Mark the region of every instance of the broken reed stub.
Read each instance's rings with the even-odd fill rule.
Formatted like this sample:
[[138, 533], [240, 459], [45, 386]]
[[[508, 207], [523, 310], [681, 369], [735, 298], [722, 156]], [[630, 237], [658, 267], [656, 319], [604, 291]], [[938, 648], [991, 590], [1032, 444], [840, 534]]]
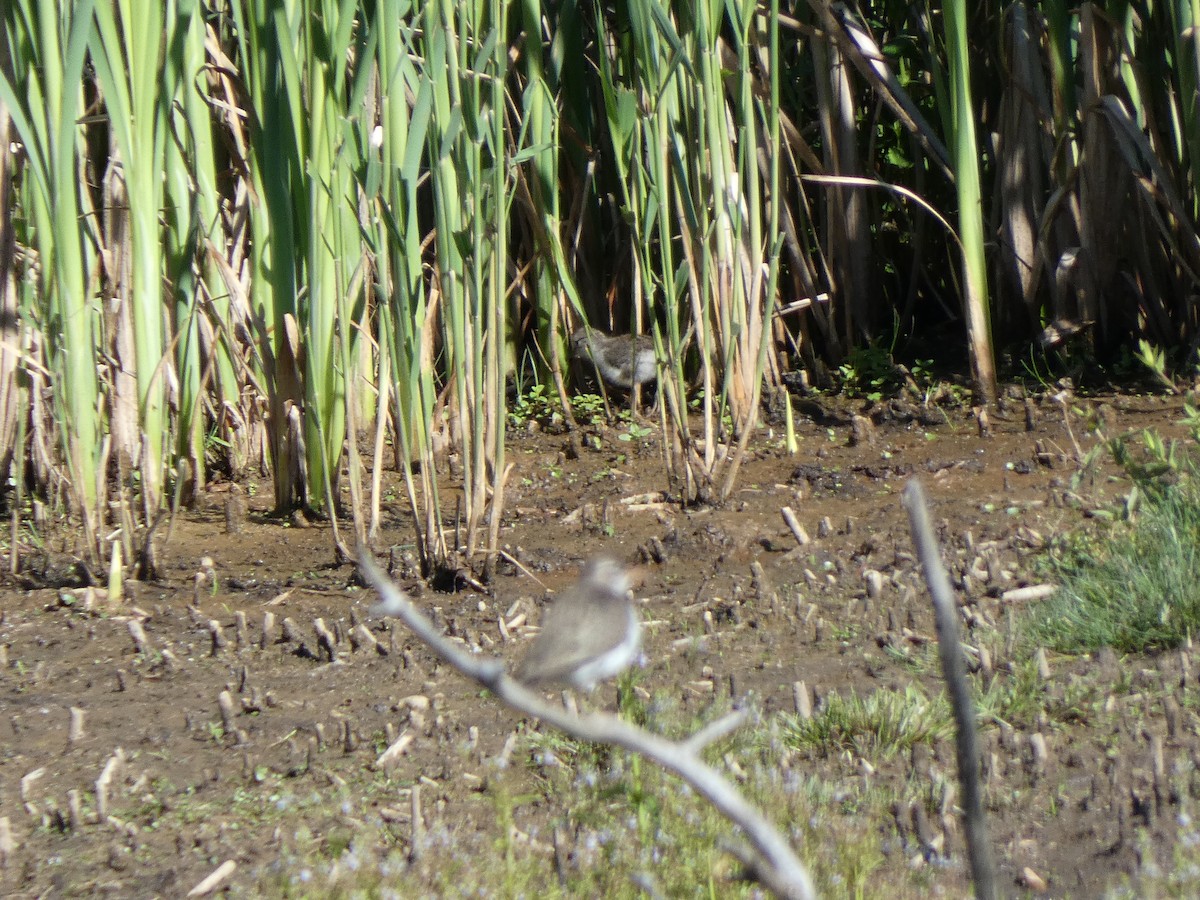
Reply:
[[1043, 681], [1048, 681], [1051, 677], [1051, 671], [1047, 655], [1044, 647], [1039, 647], [1036, 652], [1035, 657], [1037, 671], [1039, 679]]
[[380, 656], [387, 656], [390, 651], [389, 647], [381, 643], [364, 624], [360, 623], [350, 631], [349, 637], [353, 653], [361, 649], [372, 649]]
[[235, 727], [235, 708], [232, 696], [228, 690], [222, 690], [218, 695], [218, 704], [221, 716], [222, 726], [227, 735], [233, 734]]
[[28, 815], [32, 816], [36, 816], [38, 812], [36, 805], [32, 803], [30, 796], [33, 785], [35, 784], [45, 775], [46, 771], [45, 767], [40, 767], [25, 774], [21, 779], [19, 783], [19, 794], [23, 807]]
[[241, 533], [246, 512], [245, 505], [240, 496], [232, 492], [226, 497], [224, 510], [225, 518], [225, 534], [234, 535]]
[[802, 719], [807, 720], [812, 718], [812, 702], [810, 693], [807, 685], [805, 681], [801, 680], [793, 683], [793, 695], [794, 707], [797, 715]]
[[128, 631], [134, 643], [136, 651], [141, 654], [146, 655], [148, 651], [148, 640], [145, 631], [140, 622], [135, 619], [130, 619], [127, 624]]
[[1048, 746], [1044, 735], [1040, 732], [1035, 732], [1029, 736], [1029, 744], [1031, 751], [1031, 771], [1034, 776], [1039, 777], [1044, 776], [1049, 758]]
[[68, 822], [72, 831], [77, 831], [83, 826], [82, 801], [82, 797], [81, 792], [77, 789], [71, 789], [67, 791], [68, 805]]
[[411, 837], [410, 852], [410, 861], [416, 861], [423, 849], [424, 837], [424, 825], [421, 808], [420, 783], [414, 783], [411, 789], [410, 800]]
[[221, 624], [216, 619], [210, 619], [207, 624], [211, 637], [211, 656], [218, 656], [220, 652], [227, 644]]
[[68, 745], [74, 745], [83, 739], [85, 731], [85, 712], [82, 708], [74, 707], [70, 707], [69, 712], [70, 719], [68, 733]]
[[237, 865], [234, 860], [226, 860], [212, 872], [190, 890], [186, 896], [190, 898], [207, 896], [215, 891], [236, 871]]
[[884, 576], [880, 571], [873, 569], [869, 569], [864, 572], [864, 579], [867, 595], [870, 600], [877, 601], [880, 599], [883, 589]]
[[248, 626], [247, 617], [244, 611], [238, 610], [235, 614], [236, 648], [240, 651], [249, 647]]
[[7, 869], [12, 861], [15, 849], [15, 842], [12, 835], [11, 823], [9, 817], [5, 815], [0, 817], [0, 870]]
[[95, 802], [97, 819], [102, 823], [108, 819], [108, 811], [109, 789], [124, 759], [123, 748], [117, 747], [106, 763], [95, 783]]
[[326, 625], [322, 617], [317, 617], [313, 623], [319, 650], [323, 651], [328, 661], [333, 662], [336, 657], [336, 638]]
[[810, 537], [798, 520], [793, 510], [787, 506], [781, 507], [781, 515], [798, 545], [803, 546], [807, 545], [810, 541]]
[[406, 731], [382, 752], [374, 763], [374, 768], [378, 770], [388, 770], [397, 764], [415, 738]]

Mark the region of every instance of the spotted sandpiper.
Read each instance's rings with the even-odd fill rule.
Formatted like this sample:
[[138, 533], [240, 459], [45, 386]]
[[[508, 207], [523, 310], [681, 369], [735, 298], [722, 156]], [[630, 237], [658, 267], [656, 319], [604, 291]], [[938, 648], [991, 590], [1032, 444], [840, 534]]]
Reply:
[[610, 335], [594, 329], [579, 328], [572, 334], [571, 342], [574, 355], [591, 361], [605, 382], [614, 387], [629, 390], [636, 384], [642, 385], [654, 380], [656, 376], [654, 346], [651, 338], [644, 335]]
[[586, 565], [578, 582], [562, 594], [546, 612], [540, 632], [514, 672], [518, 680], [533, 687], [549, 684], [568, 684], [580, 690], [591, 691], [597, 683], [617, 675], [635, 661], [640, 651], [641, 633], [640, 617], [630, 598], [631, 577], [621, 564], [609, 558], [599, 556]]

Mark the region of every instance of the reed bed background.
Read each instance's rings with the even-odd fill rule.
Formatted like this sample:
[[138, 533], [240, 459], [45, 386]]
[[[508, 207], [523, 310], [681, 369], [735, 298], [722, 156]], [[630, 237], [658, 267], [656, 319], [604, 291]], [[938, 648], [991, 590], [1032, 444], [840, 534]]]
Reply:
[[1194, 3], [997, 3], [653, 2], [524, 4], [329, 0], [14, 0], [0, 10], [0, 458], [15, 553], [24, 521], [66, 514], [79, 524], [81, 556], [99, 566], [119, 547], [128, 560], [165, 510], [190, 503], [213, 475], [270, 471], [280, 512], [302, 509], [328, 517], [339, 553], [378, 535], [381, 467], [394, 463], [404, 473], [423, 570], [487, 565], [495, 554], [507, 472], [504, 425], [512, 391], [553, 384], [570, 421], [566, 336], [578, 325], [652, 335], [658, 354], [666, 488], [682, 503], [727, 498], [766, 399], [778, 405], [789, 370], [820, 383], [861, 347], [929, 354], [970, 373], [980, 403], [996, 399], [996, 360], [1037, 365], [1064, 352], [1107, 358], [1144, 339], [1191, 366], [1200, 334], [1197, 312], [1200, 115]]

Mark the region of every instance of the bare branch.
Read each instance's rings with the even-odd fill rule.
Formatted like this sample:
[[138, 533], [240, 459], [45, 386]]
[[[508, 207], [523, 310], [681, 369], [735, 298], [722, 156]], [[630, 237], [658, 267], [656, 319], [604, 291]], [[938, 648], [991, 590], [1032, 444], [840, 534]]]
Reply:
[[809, 874], [783, 835], [716, 770], [698, 757], [698, 749], [739, 725], [745, 714], [738, 712], [712, 723], [685, 742], [671, 741], [632, 726], [614, 715], [599, 712], [577, 715], [544, 701], [539, 695], [509, 676], [500, 660], [475, 658], [444, 637], [437, 629], [385, 575], [365, 549], [359, 552], [359, 565], [365, 579], [379, 592], [382, 602], [372, 609], [375, 613], [399, 618], [445, 662], [492, 691], [500, 700], [521, 713], [533, 716], [577, 739], [613, 745], [638, 753], [681, 778], [745, 833], [757, 859], [752, 875], [777, 896], [794, 900], [811, 900], [815, 895]]
[[743, 708], [735, 710], [707, 724], [681, 744], [691, 752], [697, 753], [710, 744], [720, 739], [741, 727], [750, 717], [749, 711]]
[[929, 520], [927, 499], [920, 481], [913, 477], [902, 493], [902, 501], [908, 513], [914, 542], [933, 601], [941, 663], [957, 726], [957, 750], [959, 778], [962, 787], [968, 850], [976, 896], [982, 900], [993, 900], [998, 896], [990, 841], [988, 837], [980, 781], [980, 767], [974, 708], [970, 695], [959, 637], [957, 603], [946, 572], [941, 560], [939, 547]]

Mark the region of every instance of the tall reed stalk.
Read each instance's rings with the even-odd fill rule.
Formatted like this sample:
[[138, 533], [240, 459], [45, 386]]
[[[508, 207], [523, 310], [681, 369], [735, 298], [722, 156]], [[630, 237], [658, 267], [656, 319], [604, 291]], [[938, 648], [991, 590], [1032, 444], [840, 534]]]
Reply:
[[114, 5], [103, 3], [96, 5], [96, 39], [91, 46], [91, 54], [117, 155], [109, 163], [119, 162], [120, 168], [112, 171], [119, 204], [123, 198], [125, 208], [110, 211], [127, 223], [127, 228], [112, 233], [127, 234], [127, 243], [109, 247], [114, 263], [110, 286], [116, 298], [118, 329], [131, 328], [129, 336], [119, 339], [119, 347], [132, 349], [133, 359], [120, 359], [125, 370], [132, 368], [136, 377], [136, 396], [118, 395], [113, 421], [118, 453], [123, 469], [135, 465], [141, 473], [142, 500], [149, 520], [162, 502], [168, 424], [166, 400], [169, 361], [164, 319], [163, 277], [166, 267], [160, 218], [163, 211], [165, 154], [169, 128], [169, 108], [180, 82], [177, 36], [185, 34], [196, 2], [185, 3], [168, 18], [166, 5], [155, 0], [120, 0]]
[[357, 197], [353, 178], [372, 123], [364, 123], [361, 113], [367, 68], [358, 46], [354, 48], [356, 8], [355, 0], [320, 0], [304, 19], [301, 63], [307, 99], [302, 140], [305, 161], [303, 185], [307, 221], [307, 293], [301, 317], [304, 352], [304, 417], [310, 502], [336, 516], [340, 465], [346, 433], [347, 382], [358, 372], [355, 354], [361, 310], [364, 259], [357, 218]]
[[[228, 260], [227, 237], [223, 228], [214, 124], [208, 103], [210, 87], [205, 46], [209, 32], [198, 5], [174, 35], [180, 58], [177, 96], [172, 109], [166, 155], [167, 283], [171, 292], [176, 365], [180, 386], [176, 453], [191, 465], [183, 499], [189, 502], [207, 483], [208, 430], [225, 433], [226, 460], [232, 472], [241, 474], [247, 462], [245, 444], [234, 437], [227, 423], [241, 418], [233, 338], [234, 307], [220, 274], [220, 264]], [[204, 414], [210, 396], [215, 422]]]
[[227, 273], [227, 288], [245, 291], [248, 323], [257, 344], [268, 411], [268, 424], [276, 508], [286, 510], [307, 503], [309, 486], [301, 409], [304, 401], [298, 295], [308, 235], [302, 224], [303, 137], [305, 120], [299, 64], [294, 51], [300, 40], [303, 7], [297, 2], [270, 3], [266, 0], [237, 0], [231, 4], [238, 65], [245, 94], [238, 97], [248, 120], [240, 147], [248, 186], [245, 197], [249, 249], [245, 277], [235, 271]]
[[460, 5], [441, 0], [426, 19], [422, 47], [428, 71], [446, 73], [444, 78], [431, 79], [432, 108], [427, 135], [427, 150], [433, 177], [435, 281], [442, 324], [443, 366], [451, 393], [451, 436], [460, 449], [465, 533], [461, 547], [469, 559], [481, 548], [481, 529], [491, 504], [494, 534], [503, 497], [504, 360], [504, 305], [507, 273], [502, 245], [507, 238], [507, 214], [510, 203], [503, 90], [507, 75], [507, 55], [498, 51], [505, 24], [505, 5], [497, 0]]
[[[651, 0], [630, 4], [630, 41], [621, 46], [599, 16], [601, 75], [608, 115], [634, 230], [638, 297], [664, 326], [659, 341], [670, 364], [663, 385], [675, 449], [671, 470], [682, 476], [681, 488], [687, 498], [717, 499], [728, 494], [746, 436], [757, 425], [759, 389], [767, 359], [771, 298], [766, 291], [779, 245], [776, 235], [763, 233], [768, 220], [777, 228], [778, 214], [767, 209], [781, 200], [777, 191], [764, 198], [759, 178], [760, 161], [778, 159], [779, 132], [773, 111], [754, 101], [760, 78], [779, 62], [768, 43], [764, 59], [754, 61], [761, 33], [753, 3], [733, 7], [707, 1], [684, 11]], [[686, 352], [683, 336], [694, 333], [700, 368], [701, 437], [693, 436], [681, 366]], [[725, 43], [725, 14], [732, 14], [733, 45]], [[721, 424], [728, 414], [732, 427]]]
[[[0, 473], [15, 472], [14, 485], [17, 504], [23, 499], [24, 441], [18, 441], [18, 434], [24, 436], [19, 412], [22, 341], [17, 328], [19, 302], [16, 275], [14, 213], [17, 205], [13, 183], [14, 167], [7, 157], [0, 157]], [[6, 103], [0, 98], [0, 148], [11, 146], [16, 137]], [[0, 73], [12, 79], [12, 63], [8, 42], [0, 39]], [[17, 545], [18, 516], [13, 515], [12, 547]], [[14, 552], [11, 557], [14, 570], [18, 557]]]
[[[380, 129], [378, 173], [368, 166], [366, 195], [374, 200], [378, 212], [367, 235], [375, 255], [378, 289], [380, 364], [379, 389], [392, 395], [392, 403], [379, 403], [379, 416], [393, 408], [398, 463], [403, 475], [417, 533], [417, 546], [423, 571], [428, 575], [448, 554], [441, 519], [432, 426], [435, 398], [431, 312], [423, 270], [418, 194], [422, 156], [432, 113], [433, 81], [414, 64], [415, 45], [428, 5], [418, 14], [406, 0], [385, 0], [378, 5], [375, 23]], [[381, 471], [381, 460], [377, 452], [374, 470]], [[411, 109], [405, 98], [409, 92], [414, 99]], [[372, 532], [377, 534], [378, 522], [372, 522]]]
[[41, 283], [36, 307], [29, 309], [30, 325], [40, 330], [58, 389], [55, 393], [70, 492], [84, 532], [85, 553], [96, 561], [101, 555], [99, 540], [102, 511], [101, 437], [106, 427], [98, 400], [97, 353], [97, 310], [90, 293], [89, 275], [93, 258], [80, 219], [82, 180], [79, 176], [81, 134], [76, 124], [81, 108], [84, 64], [92, 27], [93, 1], [40, 3], [35, 11], [31, 3], [7, 5], [3, 12], [5, 39], [13, 73], [0, 73], [0, 94], [23, 144], [35, 190], [28, 195], [31, 231], [36, 237]]
[[985, 404], [994, 404], [998, 396], [990, 325], [979, 164], [970, 76], [971, 57], [967, 34], [967, 5], [964, 0], [949, 0], [943, 5], [951, 91], [949, 127], [958, 195], [959, 234], [963, 250], [964, 302], [970, 357], [977, 391]]

